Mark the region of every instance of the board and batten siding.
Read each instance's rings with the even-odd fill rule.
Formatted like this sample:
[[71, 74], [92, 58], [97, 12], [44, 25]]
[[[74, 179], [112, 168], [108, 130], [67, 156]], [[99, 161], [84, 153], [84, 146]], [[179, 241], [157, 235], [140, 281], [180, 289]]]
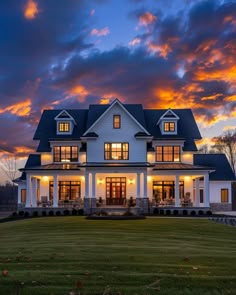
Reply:
[[[87, 162], [107, 162], [104, 159], [104, 143], [109, 142], [125, 142], [129, 143], [129, 160], [119, 160], [119, 162], [146, 162], [146, 157], [147, 153], [146, 148], [146, 140], [136, 139], [134, 135], [138, 132], [143, 132], [143, 130], [119, 105], [114, 105], [102, 119], [96, 123], [96, 125], [89, 131], [97, 133], [99, 138], [88, 140], [87, 145]], [[113, 115], [121, 115], [121, 129], [113, 129]], [[116, 162], [116, 160], [107, 160], [110, 162]]]

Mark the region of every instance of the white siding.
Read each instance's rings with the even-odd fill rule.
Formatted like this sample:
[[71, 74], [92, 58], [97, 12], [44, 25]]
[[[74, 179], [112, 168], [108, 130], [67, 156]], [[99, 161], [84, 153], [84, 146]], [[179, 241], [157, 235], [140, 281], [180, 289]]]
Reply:
[[229, 195], [229, 203], [233, 202], [232, 201], [231, 198], [232, 194], [231, 189], [231, 182], [229, 181], [210, 181], [210, 203], [221, 203], [221, 189], [228, 189]]
[[[89, 131], [97, 133], [99, 137], [95, 140], [89, 140], [87, 144], [87, 162], [107, 162], [104, 159], [104, 142], [129, 142], [129, 160], [124, 160], [124, 162], [146, 162], [146, 141], [141, 139], [137, 140], [134, 136], [137, 132], [143, 131], [133, 119], [118, 105], [113, 105], [115, 106], [108, 111], [108, 113]], [[117, 114], [121, 116], [121, 129], [113, 129], [113, 115], [117, 115]]]

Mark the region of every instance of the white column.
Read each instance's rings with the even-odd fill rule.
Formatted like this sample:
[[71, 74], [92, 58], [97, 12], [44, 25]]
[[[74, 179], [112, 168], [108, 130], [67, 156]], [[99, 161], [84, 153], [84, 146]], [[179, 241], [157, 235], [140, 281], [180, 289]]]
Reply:
[[175, 175], [175, 207], [179, 207], [179, 175]]
[[18, 204], [21, 204], [21, 194], [22, 186], [20, 183], [18, 186]]
[[96, 173], [92, 173], [92, 198], [96, 198]]
[[58, 207], [58, 179], [57, 175], [54, 175], [53, 180], [53, 207]]
[[199, 178], [196, 178], [195, 181], [195, 193], [196, 203], [196, 207], [199, 207], [200, 205], [200, 185]]
[[85, 177], [85, 198], [88, 198], [89, 196], [89, 173], [86, 172]]
[[32, 187], [31, 182], [31, 176], [26, 174], [26, 202], [25, 207], [31, 207], [32, 204], [31, 203]]
[[37, 179], [34, 177], [32, 177], [32, 207], [37, 207], [36, 197], [37, 193]]
[[143, 179], [143, 185], [144, 189], [143, 194], [143, 198], [147, 198], [147, 172], [144, 172], [143, 175], [144, 176]]
[[204, 182], [205, 198], [205, 207], [209, 207], [209, 174], [206, 174], [204, 177]]
[[136, 198], [140, 198], [140, 173], [137, 173], [136, 176]]

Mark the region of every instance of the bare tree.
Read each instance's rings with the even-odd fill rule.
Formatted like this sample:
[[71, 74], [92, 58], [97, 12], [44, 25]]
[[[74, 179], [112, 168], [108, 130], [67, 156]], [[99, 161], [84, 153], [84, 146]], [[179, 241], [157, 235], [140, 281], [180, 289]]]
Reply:
[[3, 172], [7, 178], [11, 183], [13, 186], [14, 184], [13, 180], [16, 178], [18, 172], [17, 165], [17, 159], [15, 155], [13, 154], [8, 154], [4, 156], [3, 156], [1, 160], [0, 161], [0, 167]]
[[213, 139], [215, 143], [213, 146], [213, 148], [219, 152], [224, 153], [225, 153], [228, 159], [234, 173], [235, 175], [236, 173], [236, 129], [231, 131], [230, 130], [223, 134], [223, 135], [216, 137], [213, 138]]
[[207, 144], [204, 144], [200, 146], [198, 150], [199, 153], [203, 154], [207, 154], [209, 150], [209, 148]]

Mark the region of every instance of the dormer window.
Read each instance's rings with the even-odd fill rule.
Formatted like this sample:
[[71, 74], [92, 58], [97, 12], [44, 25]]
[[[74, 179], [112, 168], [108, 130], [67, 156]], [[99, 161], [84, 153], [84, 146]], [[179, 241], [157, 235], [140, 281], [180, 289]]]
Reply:
[[180, 119], [176, 114], [175, 112], [170, 109], [168, 109], [158, 120], [156, 125], [159, 125], [160, 130], [162, 135], [177, 135], [178, 132], [177, 131], [178, 120]]
[[61, 132], [70, 132], [70, 122], [58, 122], [58, 131]]
[[55, 118], [55, 119], [57, 123], [57, 135], [70, 135], [73, 133], [73, 129], [76, 124], [74, 119], [66, 110], [62, 110]]
[[121, 127], [121, 119], [120, 115], [113, 115], [113, 128], [116, 129], [120, 129]]
[[164, 122], [164, 132], [175, 132], [175, 122]]

